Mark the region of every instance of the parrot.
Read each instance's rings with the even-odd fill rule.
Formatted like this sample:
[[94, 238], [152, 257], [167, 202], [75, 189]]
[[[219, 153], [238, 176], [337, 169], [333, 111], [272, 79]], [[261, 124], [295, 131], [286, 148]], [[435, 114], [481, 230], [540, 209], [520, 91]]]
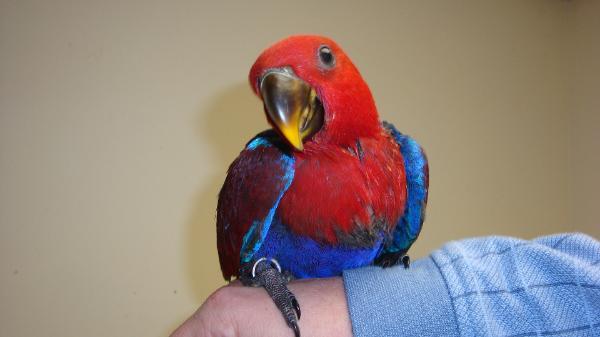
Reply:
[[246, 286], [264, 287], [296, 337], [301, 336], [298, 322], [301, 316], [300, 305], [286, 284], [292, 279], [338, 277], [346, 270], [371, 265], [387, 268], [397, 265], [410, 266], [410, 258], [406, 254], [421, 232], [428, 198], [429, 180], [429, 164], [423, 148], [412, 138], [400, 132], [390, 123], [380, 120], [373, 96], [367, 84], [351, 60], [336, 42], [327, 37], [315, 35], [293, 35], [274, 43], [260, 54], [251, 68], [248, 78], [252, 90], [262, 102], [267, 121], [271, 127], [252, 138], [229, 167], [217, 202], [217, 245], [222, 273], [226, 280], [238, 279]]

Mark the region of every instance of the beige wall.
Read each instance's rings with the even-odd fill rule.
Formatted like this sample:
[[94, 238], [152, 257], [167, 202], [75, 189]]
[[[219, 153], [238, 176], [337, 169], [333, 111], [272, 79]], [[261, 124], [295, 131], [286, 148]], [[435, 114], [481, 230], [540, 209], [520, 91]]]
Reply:
[[246, 73], [261, 49], [291, 33], [322, 33], [337, 39], [355, 61], [374, 92], [382, 117], [418, 139], [426, 147], [431, 163], [431, 190], [428, 220], [412, 255], [421, 256], [448, 240], [477, 235], [501, 234], [530, 237], [556, 232], [581, 230], [599, 236], [599, 92], [598, 1], [391, 1], [386, 3], [305, 1], [287, 5], [274, 1], [231, 4], [204, 4], [200, 2], [127, 2], [0, 1], [0, 336], [164, 336], [197, 307], [214, 288], [222, 284], [215, 247], [214, 212], [217, 193], [228, 165], [249, 137], [266, 127], [259, 102], [246, 85]]
[[570, 219], [600, 238], [600, 86], [600, 22], [599, 18], [600, 10], [600, 1], [588, 0], [575, 3], [569, 16], [570, 46], [571, 54], [566, 67], [569, 71], [570, 99], [566, 113], [570, 123], [569, 171]]

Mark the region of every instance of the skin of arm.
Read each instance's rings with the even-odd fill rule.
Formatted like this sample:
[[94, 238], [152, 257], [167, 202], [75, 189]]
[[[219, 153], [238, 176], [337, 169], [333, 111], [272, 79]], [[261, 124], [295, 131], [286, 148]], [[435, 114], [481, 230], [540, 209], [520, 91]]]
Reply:
[[[286, 325], [279, 312], [263, 288], [244, 287], [238, 282], [234, 282], [219, 289], [209, 296], [199, 309], [176, 330], [170, 337], [266, 337], [293, 336], [292, 332]], [[291, 282], [288, 287], [296, 296], [302, 308], [307, 308], [302, 313], [299, 323], [303, 336], [324, 336], [351, 337], [352, 333], [343, 281], [341, 277], [305, 280]]]

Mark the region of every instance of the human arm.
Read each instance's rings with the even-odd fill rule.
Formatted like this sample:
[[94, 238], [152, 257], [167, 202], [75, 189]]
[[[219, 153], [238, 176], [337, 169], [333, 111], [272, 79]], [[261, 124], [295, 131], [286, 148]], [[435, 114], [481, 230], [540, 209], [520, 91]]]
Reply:
[[[304, 309], [300, 323], [303, 336], [356, 336], [485, 336], [489, 335], [508, 336], [564, 335], [580, 333], [600, 334], [600, 243], [592, 238], [581, 234], [559, 234], [529, 241], [505, 237], [489, 237], [450, 242], [426, 258], [415, 261], [407, 271], [401, 267], [385, 269], [370, 267], [345, 272], [343, 283], [341, 278], [323, 279], [291, 282], [290, 288], [297, 296]], [[197, 312], [174, 333], [172, 337], [229, 336], [285, 336], [291, 334], [274, 306], [262, 288], [227, 286], [214, 293]], [[351, 332], [349, 315], [352, 322]]]
[[488, 237], [449, 242], [426, 258], [416, 261], [408, 271], [401, 268], [382, 269], [370, 267], [344, 272], [344, 280], [354, 335], [358, 337], [391, 336], [513, 336], [574, 335], [568, 333], [600, 334], [600, 242], [582, 234], [560, 234], [535, 239], [530, 241], [507, 237]]
[[[173, 337], [268, 337], [293, 336], [292, 332], [286, 325], [279, 312], [266, 293], [263, 288], [245, 287], [235, 282], [230, 285], [221, 288], [211, 295], [199, 309], [170, 336]], [[348, 337], [352, 335], [342, 278], [333, 278], [295, 281], [289, 284], [290, 290], [294, 293], [304, 309], [299, 324], [303, 336], [325, 336]]]

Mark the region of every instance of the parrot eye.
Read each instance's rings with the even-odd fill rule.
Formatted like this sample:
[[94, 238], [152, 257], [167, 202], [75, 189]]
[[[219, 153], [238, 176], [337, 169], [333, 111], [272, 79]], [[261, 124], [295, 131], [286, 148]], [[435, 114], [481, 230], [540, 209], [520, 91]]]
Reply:
[[320, 61], [324, 67], [329, 69], [333, 67], [335, 64], [335, 59], [330, 47], [329, 47], [325, 45], [320, 47], [318, 52]]

